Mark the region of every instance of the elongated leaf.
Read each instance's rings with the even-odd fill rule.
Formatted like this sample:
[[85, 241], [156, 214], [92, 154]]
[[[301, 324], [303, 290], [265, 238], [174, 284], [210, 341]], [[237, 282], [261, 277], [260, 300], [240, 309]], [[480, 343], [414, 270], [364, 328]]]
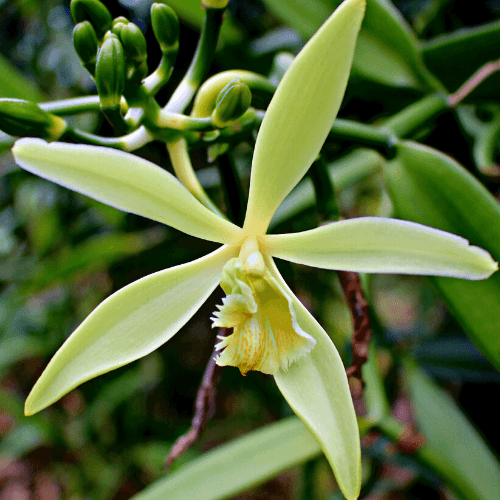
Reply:
[[297, 233], [280, 235], [268, 235], [262, 238], [267, 249], [273, 255], [293, 262], [321, 268], [369, 273], [394, 273], [445, 276], [477, 280], [490, 276], [498, 267], [487, 252], [477, 247], [469, 246], [467, 240], [423, 225], [400, 220], [377, 217], [363, 217], [336, 222], [307, 231]]
[[38, 380], [27, 399], [25, 409], [27, 415], [35, 413], [56, 401], [65, 394], [85, 381], [131, 362], [150, 353], [171, 338], [193, 315], [217, 286], [224, 264], [238, 252], [234, 247], [223, 247], [208, 255], [195, 261], [147, 276], [118, 291], [98, 306], [60, 348]]
[[412, 403], [416, 412], [417, 424], [424, 435], [427, 443], [439, 452], [442, 456], [442, 460], [458, 475], [465, 488], [458, 492], [468, 500], [497, 500], [500, 489], [500, 464], [474, 427], [456, 405], [449, 395], [442, 390], [415, 365], [408, 363], [405, 367], [405, 378], [410, 390]]
[[[451, 33], [439, 36], [421, 44], [421, 51], [425, 63], [428, 67], [450, 91], [455, 91], [482, 65], [500, 58], [500, 48], [498, 42], [500, 35], [500, 21], [496, 21], [476, 27], [463, 28]], [[500, 83], [500, 74], [496, 73], [486, 80], [469, 96], [467, 100], [486, 99], [498, 100], [498, 87]]]
[[[366, 16], [360, 33], [353, 64], [353, 75], [385, 85], [396, 87], [423, 88], [433, 83], [422, 62], [418, 49], [417, 42], [411, 30], [399, 12], [388, 0], [367, 0]], [[311, 37], [332, 11], [340, 4], [340, 0], [295, 0], [291, 2], [287, 0], [264, 0], [265, 4], [282, 19], [297, 30], [305, 38]]]
[[292, 417], [253, 432], [246, 436], [221, 446], [186, 465], [172, 474], [160, 480], [133, 497], [133, 500], [182, 500], [188, 499], [205, 500], [217, 500], [228, 499], [241, 492], [270, 478], [287, 469], [319, 455], [321, 451], [318, 444], [310, 433], [296, 417]]
[[102, 147], [61, 143], [49, 143], [36, 139], [20, 139], [15, 144], [12, 150], [17, 163], [23, 168], [35, 174], [125, 211], [135, 213], [169, 225], [186, 233], [202, 238], [222, 243], [230, 243], [240, 240], [241, 229], [216, 215], [196, 200], [180, 183], [174, 176], [154, 164], [129, 153]]
[[364, 13], [365, 0], [346, 0], [335, 12], [297, 56], [281, 81], [267, 110], [258, 135], [253, 158], [248, 208], [244, 227], [255, 234], [265, 233], [274, 212], [286, 196], [301, 179], [317, 156], [326, 138], [336, 116], [342, 100], [351, 66], [356, 39]]
[[[422, 223], [463, 236], [473, 244], [486, 249], [496, 261], [500, 261], [500, 205], [479, 182], [453, 159], [433, 149], [409, 142], [399, 144], [397, 158], [385, 165], [384, 170], [388, 189], [398, 216], [410, 220]], [[498, 311], [500, 311], [500, 273], [497, 272], [486, 281], [471, 282], [446, 278], [432, 278], [452, 312], [462, 325], [466, 332], [482, 352], [496, 367], [500, 370], [500, 337], [498, 333]]]
[[273, 275], [290, 295], [292, 298], [299, 326], [316, 340], [316, 344], [312, 351], [293, 363], [287, 371], [279, 370], [275, 377], [278, 387], [294, 411], [317, 439], [331, 466], [341, 490], [348, 500], [353, 500], [358, 497], [361, 484], [361, 457], [359, 432], [351, 396], [343, 363], [331, 339], [287, 286], [272, 260], [268, 259], [267, 264]]

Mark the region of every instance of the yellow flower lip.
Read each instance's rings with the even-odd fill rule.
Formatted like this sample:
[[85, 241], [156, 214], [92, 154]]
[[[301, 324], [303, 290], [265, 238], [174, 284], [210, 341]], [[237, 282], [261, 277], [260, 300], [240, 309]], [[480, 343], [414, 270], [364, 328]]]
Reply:
[[272, 276], [266, 266], [264, 257], [255, 238], [248, 238], [243, 244], [238, 258], [231, 259], [224, 267], [221, 278], [221, 286], [227, 295], [212, 317], [214, 327], [234, 328], [233, 333], [226, 337], [221, 337], [215, 349], [222, 351], [215, 360], [221, 366], [228, 365], [238, 367], [244, 376], [251, 369], [274, 375], [280, 368], [286, 371], [290, 364], [310, 351], [315, 344], [315, 340], [301, 329], [296, 320], [291, 298]]

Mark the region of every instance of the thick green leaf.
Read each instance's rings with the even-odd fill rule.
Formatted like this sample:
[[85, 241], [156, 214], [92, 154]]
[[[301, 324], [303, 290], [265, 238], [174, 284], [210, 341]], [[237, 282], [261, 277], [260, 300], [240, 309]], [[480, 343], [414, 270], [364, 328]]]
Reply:
[[441, 455], [442, 459], [460, 480], [456, 485], [461, 487], [458, 493], [468, 500], [498, 500], [500, 489], [500, 464], [476, 430], [452, 399], [415, 365], [407, 362], [404, 373], [411, 395], [411, 400], [415, 410], [417, 423], [426, 440], [427, 445], [435, 449]]
[[[432, 80], [422, 63], [416, 40], [411, 30], [399, 12], [388, 0], [367, 0], [366, 14], [362, 29], [360, 34], [353, 64], [353, 74], [381, 84], [396, 87], [423, 88], [433, 85]], [[282, 19], [298, 31], [304, 38], [309, 38], [319, 27], [336, 7], [340, 4], [340, 0], [296, 0], [292, 2], [288, 0], [264, 0], [265, 4]]]
[[[500, 20], [480, 26], [471, 28], [464, 28], [448, 34], [440, 36], [421, 44], [421, 52], [426, 65], [450, 91], [455, 91], [480, 67], [489, 62], [500, 58], [500, 47], [498, 41], [500, 37]], [[500, 73], [496, 73], [485, 81], [469, 96], [469, 100], [480, 99], [498, 99], [498, 88], [500, 84]]]
[[184, 500], [188, 499], [205, 500], [217, 500], [228, 499], [245, 490], [275, 476], [281, 472], [319, 455], [321, 451], [319, 445], [296, 416], [284, 420], [255, 431], [244, 437], [220, 446], [153, 484], [140, 493], [134, 496], [132, 500]]
[[291, 297], [299, 326], [316, 340], [316, 344], [312, 351], [299, 359], [290, 366], [287, 371], [279, 370], [275, 377], [277, 385], [291, 407], [317, 439], [331, 466], [340, 488], [347, 499], [352, 500], [358, 498], [361, 484], [361, 457], [359, 431], [344, 366], [335, 346], [328, 335], [287, 286], [276, 267], [272, 259], [267, 259], [267, 265], [273, 276]]
[[[497, 262], [500, 261], [500, 206], [493, 196], [468, 172], [451, 158], [431, 148], [410, 142], [404, 142], [398, 145], [398, 154], [395, 160], [387, 163], [384, 167], [387, 186], [398, 216], [405, 219], [421, 223], [457, 234], [468, 239], [471, 243], [487, 250]], [[496, 367], [500, 370], [500, 337], [498, 333], [498, 311], [500, 311], [500, 273], [497, 272], [487, 280], [472, 282], [449, 278], [432, 278], [446, 302], [469, 336], [482, 352]]]
[[363, 17], [365, 4], [364, 0], [346, 0], [324, 24], [297, 56], [281, 81], [267, 110], [258, 134], [253, 157], [247, 213], [244, 228], [255, 234], [264, 234], [275, 211], [286, 196], [305, 174], [317, 156], [332, 126], [344, 95], [357, 37]]

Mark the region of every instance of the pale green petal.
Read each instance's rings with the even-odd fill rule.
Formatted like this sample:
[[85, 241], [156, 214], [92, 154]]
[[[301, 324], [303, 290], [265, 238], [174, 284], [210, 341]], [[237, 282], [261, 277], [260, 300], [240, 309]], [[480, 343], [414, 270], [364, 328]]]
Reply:
[[356, 40], [364, 14], [365, 0], [345, 0], [300, 52], [280, 83], [267, 110], [257, 138], [253, 159], [248, 208], [244, 227], [254, 234], [264, 234], [275, 211], [286, 196], [305, 174], [317, 156], [326, 138], [336, 116], [342, 100], [351, 67]]
[[401, 220], [373, 217], [364, 217], [331, 223], [312, 230], [293, 234], [277, 235], [269, 235], [263, 238], [264, 247], [271, 255], [297, 263], [321, 268], [370, 273], [388, 273], [443, 276], [474, 280], [485, 279], [499, 268], [486, 250], [470, 245], [467, 240], [456, 235], [419, 224]]
[[20, 139], [15, 144], [12, 150], [17, 163], [23, 168], [35, 174], [122, 210], [140, 215], [166, 224], [194, 236], [222, 243], [234, 243], [240, 239], [241, 229], [211, 212], [197, 201], [181, 184], [174, 176], [152, 163], [129, 153], [103, 147], [62, 143], [48, 143], [39, 139]]
[[238, 250], [235, 246], [224, 246], [203, 258], [150, 275], [131, 284], [112, 295], [97, 307], [59, 349], [33, 388], [26, 402], [25, 411], [27, 415], [36, 413], [59, 399], [68, 392], [85, 381], [131, 362], [150, 353], [171, 338], [193, 315], [217, 286], [223, 266], [228, 260], [236, 255]]
[[297, 320], [301, 328], [316, 340], [316, 344], [310, 353], [305, 355], [292, 364], [287, 371], [280, 370], [275, 376], [278, 387], [292, 408], [319, 442], [332, 468], [338, 483], [347, 500], [353, 500], [358, 497], [361, 484], [361, 458], [359, 430], [343, 363], [332, 341], [323, 329], [289, 289], [276, 268], [272, 259], [268, 259], [268, 266], [272, 274], [290, 295], [297, 315]]

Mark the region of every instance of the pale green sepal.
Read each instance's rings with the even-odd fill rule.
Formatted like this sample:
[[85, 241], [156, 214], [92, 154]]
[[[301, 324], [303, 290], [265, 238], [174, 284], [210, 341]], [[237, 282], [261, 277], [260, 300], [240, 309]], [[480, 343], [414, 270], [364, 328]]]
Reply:
[[253, 158], [249, 197], [245, 227], [254, 234], [264, 234], [275, 211], [286, 196], [305, 174], [317, 156], [326, 138], [336, 116], [342, 100], [350, 71], [357, 37], [364, 16], [365, 0], [345, 0], [300, 52], [280, 83], [267, 110], [258, 135]]
[[267, 265], [271, 273], [292, 298], [294, 308], [297, 315], [297, 321], [301, 328], [316, 340], [316, 344], [312, 351], [291, 364], [287, 371], [279, 370], [275, 377], [279, 389], [294, 411], [301, 419], [318, 441], [330, 464], [340, 488], [348, 500], [354, 500], [358, 497], [361, 485], [361, 458], [359, 430], [343, 363], [331, 339], [288, 287], [271, 259], [267, 258]]
[[223, 266], [230, 259], [237, 255], [237, 247], [225, 246], [203, 258], [147, 276], [125, 287], [108, 298], [93, 311], [58, 350], [33, 388], [26, 401], [25, 410], [26, 415], [31, 415], [45, 408], [85, 381], [131, 362], [152, 352], [172, 337], [194, 314], [217, 286]]
[[127, 212], [134, 213], [164, 223], [188, 234], [211, 241], [230, 244], [240, 240], [241, 229], [218, 216], [200, 204], [174, 176], [152, 163], [129, 153], [103, 147], [60, 143], [47, 143], [41, 140], [29, 139], [21, 139], [16, 142], [12, 150], [17, 163], [23, 168], [35, 174]]
[[320, 455], [321, 451], [318, 444], [301, 422], [295, 417], [288, 418], [256, 430], [243, 437], [222, 445], [206, 453], [157, 481], [133, 497], [133, 500], [218, 500], [232, 498], [248, 489], [274, 477], [280, 473]]
[[271, 255], [294, 262], [321, 268], [369, 273], [387, 273], [443, 276], [473, 280], [487, 279], [499, 267], [487, 251], [469, 244], [466, 239], [441, 230], [408, 221], [378, 217], [363, 217], [331, 223], [312, 230], [292, 234], [276, 235], [268, 235], [263, 238], [265, 248]]

